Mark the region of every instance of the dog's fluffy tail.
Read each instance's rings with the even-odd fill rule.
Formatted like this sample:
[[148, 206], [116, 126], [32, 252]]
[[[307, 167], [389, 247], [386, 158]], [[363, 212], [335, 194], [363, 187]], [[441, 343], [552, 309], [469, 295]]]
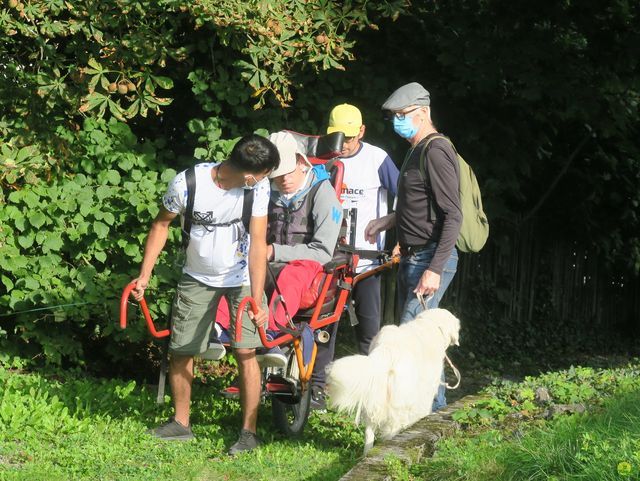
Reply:
[[362, 414], [366, 415], [368, 422], [375, 426], [382, 417], [387, 401], [388, 385], [391, 366], [392, 354], [383, 348], [379, 347], [371, 352], [368, 356], [360, 355], [348, 356], [334, 361], [328, 369], [327, 380], [327, 389], [330, 405], [340, 411], [356, 414], [356, 423]]

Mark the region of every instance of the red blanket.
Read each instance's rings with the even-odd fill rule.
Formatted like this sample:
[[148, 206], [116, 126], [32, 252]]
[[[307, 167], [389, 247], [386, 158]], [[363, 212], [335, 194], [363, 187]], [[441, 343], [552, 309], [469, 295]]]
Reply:
[[[306, 260], [296, 260], [288, 263], [281, 271], [277, 279], [277, 284], [283, 296], [290, 316], [293, 317], [301, 307], [301, 300], [308, 297], [317, 298], [318, 292], [307, 293], [317, 275], [322, 271], [322, 265], [316, 261]], [[273, 303], [278, 296], [278, 292], [274, 292], [269, 302], [269, 330], [279, 330], [278, 325], [282, 325], [286, 324], [285, 312], [282, 303]], [[219, 304], [215, 321], [225, 329], [229, 329], [229, 309], [225, 298], [222, 298]], [[312, 306], [303, 305], [304, 309]], [[275, 317], [274, 314], [274, 305], [275, 307]]]

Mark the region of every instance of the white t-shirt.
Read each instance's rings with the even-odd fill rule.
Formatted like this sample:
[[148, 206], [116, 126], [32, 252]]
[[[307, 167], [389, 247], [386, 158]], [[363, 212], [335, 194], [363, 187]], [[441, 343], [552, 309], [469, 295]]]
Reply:
[[[388, 168], [396, 173], [390, 172], [391, 183], [397, 182], [397, 169], [384, 150], [365, 142], [361, 142], [361, 148], [353, 156], [340, 159], [344, 165], [344, 173], [341, 197], [344, 209], [357, 208], [357, 217], [355, 239], [355, 248], [366, 250], [382, 250], [384, 246], [384, 232], [379, 234], [375, 245], [366, 241], [364, 232], [369, 221], [388, 214], [387, 196], [388, 192], [381, 180], [380, 170], [384, 163], [390, 164]], [[359, 259], [357, 273], [370, 268], [374, 261], [369, 259]]]
[[[190, 240], [186, 253], [186, 261], [182, 271], [204, 284], [214, 287], [235, 287], [243, 285], [249, 285], [248, 264], [249, 236], [241, 221], [229, 226], [210, 226], [198, 224], [198, 219], [211, 223], [224, 223], [241, 218], [243, 206], [244, 190], [240, 188], [225, 190], [218, 187], [211, 178], [211, 169], [220, 164], [212, 163], [202, 163], [195, 166], [196, 192], [194, 203], [194, 220], [191, 227]], [[184, 214], [187, 203], [186, 173], [182, 171], [170, 182], [166, 193], [163, 197], [163, 205], [169, 211], [181, 215], [181, 225], [184, 226]], [[265, 178], [256, 185], [252, 210], [252, 217], [262, 217], [267, 215], [270, 192], [269, 180]]]

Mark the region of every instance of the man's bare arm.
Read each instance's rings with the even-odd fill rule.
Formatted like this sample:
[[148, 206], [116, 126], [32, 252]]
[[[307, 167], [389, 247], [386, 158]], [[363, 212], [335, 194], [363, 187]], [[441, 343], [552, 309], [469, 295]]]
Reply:
[[131, 291], [134, 298], [138, 300], [142, 298], [147, 287], [155, 264], [167, 240], [170, 224], [177, 216], [177, 214], [170, 212], [162, 206], [157, 216], [154, 220], [146, 240], [143, 259], [139, 275], [135, 280], [137, 286]]

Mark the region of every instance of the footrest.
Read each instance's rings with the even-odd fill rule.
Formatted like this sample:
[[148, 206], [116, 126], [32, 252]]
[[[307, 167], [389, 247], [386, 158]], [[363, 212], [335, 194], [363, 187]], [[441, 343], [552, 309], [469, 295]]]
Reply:
[[278, 374], [271, 374], [267, 380], [265, 388], [268, 394], [276, 398], [280, 401], [289, 404], [297, 404], [300, 400], [302, 393], [298, 382]]
[[274, 394], [292, 394], [295, 389], [291, 384], [285, 383], [267, 382], [266, 387], [266, 392]]
[[[297, 403], [300, 396], [300, 390], [298, 386], [298, 382], [284, 377], [284, 376], [277, 374], [270, 374], [263, 388], [262, 396], [267, 395], [267, 394], [276, 396], [281, 400], [281, 398], [288, 398], [293, 399], [293, 403]], [[220, 392], [224, 398], [237, 400], [240, 396], [240, 387], [235, 383], [220, 391]]]
[[239, 386], [235, 385], [231, 385], [226, 388], [220, 391], [223, 397], [227, 398], [228, 399], [235, 399], [233, 400], [239, 399], [240, 395], [240, 390]]

